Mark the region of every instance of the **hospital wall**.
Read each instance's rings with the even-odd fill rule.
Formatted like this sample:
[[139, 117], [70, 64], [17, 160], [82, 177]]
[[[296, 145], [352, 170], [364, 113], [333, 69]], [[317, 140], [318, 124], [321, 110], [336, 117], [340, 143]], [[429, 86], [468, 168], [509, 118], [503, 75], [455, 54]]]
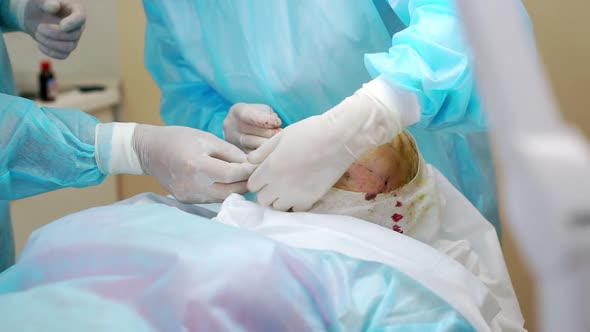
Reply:
[[590, 39], [587, 35], [590, 31], [590, 22], [587, 18], [587, 14], [590, 10], [590, 2], [586, 0], [571, 0], [553, 1], [523, 0], [532, 19], [539, 49], [541, 53], [565, 118], [581, 127], [587, 136], [590, 134], [590, 113], [588, 109], [590, 78]]

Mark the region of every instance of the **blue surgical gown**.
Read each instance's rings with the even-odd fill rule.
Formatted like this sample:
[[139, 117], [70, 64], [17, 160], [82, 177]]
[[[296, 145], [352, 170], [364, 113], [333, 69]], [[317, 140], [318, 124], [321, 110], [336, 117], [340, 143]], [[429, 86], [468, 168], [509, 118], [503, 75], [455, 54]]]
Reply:
[[[79, 111], [59, 109], [40, 108], [33, 102], [22, 98], [11, 96], [16, 93], [10, 62], [2, 35], [0, 34], [0, 129], [0, 201], [0, 255], [0, 272], [14, 263], [14, 247], [8, 200], [22, 198], [65, 187], [80, 187], [98, 184], [105, 178], [99, 170], [94, 156], [94, 131], [98, 120]], [[0, 32], [16, 30], [17, 28], [14, 17], [9, 10], [9, 1], [0, 1]]]
[[362, 84], [381, 74], [397, 89], [414, 93], [421, 107], [422, 117], [420, 122], [410, 128], [428, 162], [434, 164], [493, 223], [498, 226], [495, 175], [485, 121], [474, 86], [474, 79], [456, 10], [450, 0], [389, 0], [389, 4], [405, 27], [391, 37], [373, 1], [347, 0], [299, 0], [208, 1], [204, 0], [143, 1], [148, 21], [146, 37], [146, 66], [162, 91], [161, 114], [167, 124], [186, 125], [208, 131], [223, 138], [222, 123], [232, 104], [239, 102], [268, 104], [275, 110], [286, 125], [326, 111], [360, 88]]

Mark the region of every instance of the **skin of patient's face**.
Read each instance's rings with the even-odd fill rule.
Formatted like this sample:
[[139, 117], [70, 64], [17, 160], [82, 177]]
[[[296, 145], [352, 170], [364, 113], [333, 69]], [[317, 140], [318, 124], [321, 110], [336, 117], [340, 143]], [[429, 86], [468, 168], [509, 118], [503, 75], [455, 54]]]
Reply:
[[416, 174], [418, 165], [417, 160], [418, 156], [413, 143], [405, 132], [399, 135], [390, 143], [382, 145], [367, 152], [352, 165], [336, 184], [335, 187], [339, 189], [355, 192], [362, 192], [372, 194], [376, 194], [390, 192], [400, 188], [411, 181]]

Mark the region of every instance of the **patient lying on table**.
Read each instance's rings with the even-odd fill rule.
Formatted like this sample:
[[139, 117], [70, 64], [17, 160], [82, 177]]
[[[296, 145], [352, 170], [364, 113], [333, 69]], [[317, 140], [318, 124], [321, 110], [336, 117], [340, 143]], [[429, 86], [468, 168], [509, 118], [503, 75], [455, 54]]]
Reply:
[[0, 325], [20, 330], [73, 331], [79, 330], [156, 331], [288, 330], [299, 331], [337, 330], [358, 331], [374, 330], [495, 331], [522, 331], [522, 317], [505, 266], [495, 230], [463, 196], [434, 168], [424, 163], [411, 136], [404, 132], [390, 144], [376, 148], [358, 160], [328, 193], [307, 213], [285, 213], [266, 208], [233, 194], [221, 205], [217, 216], [211, 220], [213, 205], [185, 205], [167, 197], [145, 194], [117, 204], [83, 211], [63, 218], [35, 232], [27, 244], [17, 264], [0, 276]]

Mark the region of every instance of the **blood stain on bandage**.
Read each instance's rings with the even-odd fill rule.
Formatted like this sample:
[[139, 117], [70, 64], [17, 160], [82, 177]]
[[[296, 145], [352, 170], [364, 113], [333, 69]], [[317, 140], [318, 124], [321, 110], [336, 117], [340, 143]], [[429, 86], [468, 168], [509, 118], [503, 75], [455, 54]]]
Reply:
[[403, 234], [404, 233], [400, 226], [398, 225], [393, 225], [393, 230], [401, 234]]
[[398, 222], [403, 219], [404, 216], [400, 214], [396, 213], [394, 213], [391, 218], [394, 222]]
[[402, 202], [398, 201], [397, 201], [395, 206], [398, 207], [402, 207], [403, 206]]
[[369, 201], [375, 199], [377, 195], [376, 193], [366, 193], [365, 198], [365, 200]]

